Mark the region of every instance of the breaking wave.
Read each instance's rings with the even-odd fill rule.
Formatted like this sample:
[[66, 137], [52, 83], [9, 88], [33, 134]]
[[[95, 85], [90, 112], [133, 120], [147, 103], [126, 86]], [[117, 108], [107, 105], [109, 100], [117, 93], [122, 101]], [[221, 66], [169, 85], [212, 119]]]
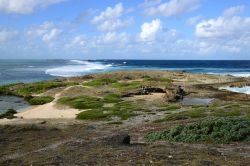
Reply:
[[75, 60], [70, 60], [68, 64], [63, 66], [53, 68], [45, 70], [46, 74], [48, 74], [53, 76], [70, 77], [75, 76], [79, 76], [84, 74], [96, 72], [105, 71], [112, 67], [112, 65], [110, 64], [103, 64], [98, 62], [94, 62]]
[[250, 86], [240, 87], [232, 87], [226, 86], [228, 87], [222, 87], [218, 88], [221, 90], [225, 90], [238, 93], [250, 94]]

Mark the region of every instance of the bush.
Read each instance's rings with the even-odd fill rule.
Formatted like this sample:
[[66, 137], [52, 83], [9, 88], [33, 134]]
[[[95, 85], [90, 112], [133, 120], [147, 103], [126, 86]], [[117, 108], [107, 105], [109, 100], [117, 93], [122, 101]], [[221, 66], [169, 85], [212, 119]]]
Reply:
[[106, 94], [104, 97], [104, 102], [109, 103], [116, 103], [122, 101], [120, 97], [120, 95], [116, 94]]
[[179, 125], [173, 128], [161, 131], [148, 133], [145, 137], [146, 140], [150, 142], [160, 140], [164, 140], [180, 142], [205, 142], [226, 143], [238, 141], [250, 141], [250, 120], [245, 118], [233, 117], [227, 117], [225, 118], [212, 118], [194, 123], [195, 124], [183, 125]]
[[58, 103], [63, 105], [67, 105], [73, 108], [78, 109], [95, 109], [99, 108], [103, 106], [103, 101], [99, 98], [88, 96], [82, 96], [73, 98], [68, 97], [64, 97], [58, 100]]
[[109, 78], [99, 78], [95, 79], [91, 81], [85, 83], [82, 85], [89, 86], [94, 86], [95, 87], [107, 85], [114, 83], [118, 82], [117, 81], [117, 80]]
[[5, 119], [3, 118], [12, 119], [16, 117], [13, 115], [17, 113], [17, 111], [13, 109], [8, 109], [5, 113], [1, 114], [0, 115], [0, 119]]
[[84, 111], [78, 114], [76, 118], [78, 119], [85, 120], [99, 120], [107, 118], [109, 115], [110, 114], [104, 113], [105, 112], [101, 109], [99, 110], [92, 110]]
[[53, 97], [47, 96], [37, 96], [39, 97], [34, 97], [29, 100], [28, 101], [30, 105], [41, 105], [49, 103], [53, 101], [55, 99]]

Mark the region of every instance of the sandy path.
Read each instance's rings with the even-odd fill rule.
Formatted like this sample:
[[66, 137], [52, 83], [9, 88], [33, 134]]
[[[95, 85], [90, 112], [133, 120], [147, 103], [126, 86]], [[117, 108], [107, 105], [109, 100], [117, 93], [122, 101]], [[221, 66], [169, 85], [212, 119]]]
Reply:
[[34, 106], [22, 112], [16, 114], [16, 116], [25, 119], [56, 119], [60, 118], [61, 119], [74, 118], [77, 116], [75, 115], [82, 111], [80, 111], [76, 109], [68, 108], [60, 108], [60, 109], [56, 107], [56, 103], [58, 99], [59, 99], [62, 92], [67, 90], [71, 88], [72, 87], [67, 87], [61, 92], [55, 95], [55, 100], [50, 103], [38, 106]]

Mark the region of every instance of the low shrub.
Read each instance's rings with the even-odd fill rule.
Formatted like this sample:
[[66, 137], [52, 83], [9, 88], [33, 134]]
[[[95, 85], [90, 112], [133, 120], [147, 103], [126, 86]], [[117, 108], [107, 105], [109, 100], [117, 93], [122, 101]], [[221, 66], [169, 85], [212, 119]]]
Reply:
[[116, 103], [122, 101], [120, 95], [111, 93], [112, 94], [106, 94], [104, 97], [104, 102], [109, 103]]
[[80, 109], [95, 109], [99, 108], [103, 106], [103, 100], [99, 98], [95, 97], [87, 96], [79, 96], [81, 97], [76, 97], [72, 98], [68, 97], [64, 97], [58, 100], [58, 103], [64, 105], [70, 106], [71, 108]]
[[53, 97], [47, 96], [36, 96], [38, 97], [34, 97], [29, 100], [28, 101], [29, 104], [32, 105], [41, 105], [49, 103], [53, 101], [55, 99]]
[[97, 110], [90, 110], [84, 111], [78, 114], [76, 118], [78, 119], [85, 120], [101, 120], [106, 118], [110, 115], [106, 113], [103, 113], [105, 112], [101, 109]]
[[148, 133], [145, 136], [146, 141], [152, 142], [153, 141], [164, 140], [180, 142], [207, 142], [222, 143], [226, 143], [238, 141], [250, 141], [250, 119], [237, 117], [225, 117], [223, 118], [211, 118], [191, 124], [185, 125], [179, 125], [173, 128], [161, 131]]

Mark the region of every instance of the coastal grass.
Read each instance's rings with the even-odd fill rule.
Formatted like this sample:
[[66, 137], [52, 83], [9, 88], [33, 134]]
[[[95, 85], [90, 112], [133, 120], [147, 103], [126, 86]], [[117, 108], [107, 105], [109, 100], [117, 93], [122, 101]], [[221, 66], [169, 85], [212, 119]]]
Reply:
[[116, 83], [117, 81], [116, 79], [110, 78], [96, 78], [96, 79], [83, 83], [84, 86], [98, 87], [100, 86], [109, 85], [113, 83]]
[[121, 82], [113, 83], [112, 86], [113, 87], [117, 89], [124, 90], [128, 90], [137, 89], [145, 85], [146, 84], [140, 81], [133, 81], [131, 82]]
[[250, 119], [237, 117], [224, 117], [222, 118], [210, 118], [192, 124], [184, 125], [179, 125], [173, 128], [168, 129], [160, 131], [152, 132], [145, 135], [145, 141], [152, 142], [162, 140], [172, 141], [177, 142], [201, 142], [224, 143], [228, 143], [238, 141], [245, 141], [250, 142]]
[[135, 112], [140, 110], [140, 108], [133, 103], [131, 102], [123, 101], [118, 103], [117, 103], [112, 107], [104, 108], [106, 107], [101, 107], [97, 109], [95, 109], [84, 111], [80, 113], [77, 115], [77, 119], [86, 120], [109, 120], [113, 117], [118, 117], [122, 120], [126, 120], [132, 117], [137, 115]]
[[117, 94], [111, 93], [104, 95], [104, 98], [103, 99], [105, 103], [116, 103], [122, 101], [121, 96]]
[[58, 104], [70, 106], [71, 108], [80, 109], [96, 109], [102, 107], [104, 104], [103, 100], [99, 98], [90, 96], [80, 96], [79, 97], [69, 98], [71, 97], [66, 97], [60, 98], [58, 101], [57, 100]]
[[29, 100], [28, 101], [29, 104], [32, 105], [41, 105], [49, 103], [53, 101], [55, 99], [53, 97], [47, 96], [36, 96], [38, 97], [34, 97]]
[[206, 116], [205, 111], [206, 113], [206, 109], [204, 108], [195, 108], [197, 109], [193, 109], [181, 112], [173, 113], [166, 115], [163, 119], [159, 119], [155, 121], [156, 123], [159, 122], [169, 121], [180, 120], [188, 119], [197, 118], [205, 117]]
[[55, 81], [49, 81], [30, 83], [25, 84], [23, 83], [12, 84], [8, 85], [0, 86], [0, 94], [9, 95], [21, 96], [23, 97], [30, 96], [35, 93], [35, 94], [39, 94], [47, 91], [48, 90], [55, 88], [69, 86], [75, 85], [78, 83], [58, 80], [53, 80]]

